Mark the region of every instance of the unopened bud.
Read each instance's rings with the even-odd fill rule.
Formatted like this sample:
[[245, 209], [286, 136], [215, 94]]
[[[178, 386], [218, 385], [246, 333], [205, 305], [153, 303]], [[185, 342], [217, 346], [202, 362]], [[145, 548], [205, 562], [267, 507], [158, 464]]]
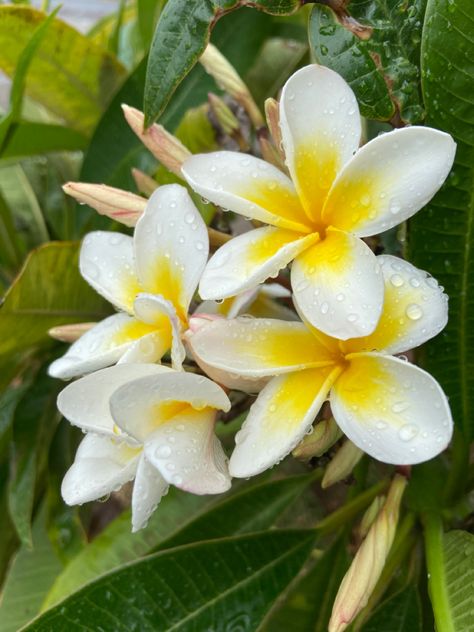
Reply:
[[360, 539], [363, 539], [367, 534], [370, 528], [377, 517], [380, 511], [386, 500], [386, 497], [383, 495], [375, 498], [365, 512], [363, 516], [360, 524], [357, 530], [358, 535]]
[[265, 128], [261, 128], [258, 133], [258, 139], [262, 156], [265, 161], [274, 165], [280, 170], [286, 174], [289, 174], [286, 166], [279, 153], [272, 142], [268, 138], [268, 132]]
[[126, 119], [131, 128], [153, 155], [170, 171], [182, 179], [181, 167], [185, 160], [192, 155], [189, 151], [177, 138], [167, 131], [160, 125], [155, 124], [144, 130], [144, 114], [137, 109], [123, 104], [122, 108]]
[[301, 460], [308, 460], [312, 458], [321, 456], [331, 448], [342, 435], [342, 433], [332, 417], [330, 419], [321, 421], [316, 424], [311, 434], [305, 436], [303, 440], [292, 452], [293, 456]]
[[348, 439], [341, 447], [330, 462], [325, 471], [321, 484], [322, 488], [324, 489], [348, 477], [352, 472], [354, 468], [365, 453]]
[[248, 114], [250, 119], [255, 127], [258, 128], [264, 124], [263, 118], [258, 107], [245, 84], [234, 68], [230, 63], [219, 51], [214, 45], [208, 44], [199, 61], [207, 72], [214, 78], [218, 86], [242, 105]]
[[134, 226], [146, 207], [147, 200], [135, 194], [102, 184], [94, 184], [75, 182], [70, 182], [62, 186], [65, 193], [76, 199], [80, 203], [89, 205], [93, 208], [100, 214], [111, 218], [127, 226]]
[[407, 481], [405, 477], [397, 474], [393, 479], [386, 501], [356, 555], [338, 590], [327, 632], [343, 632], [365, 606], [377, 583], [381, 574], [394, 539], [398, 521], [400, 504]]
[[276, 150], [283, 161], [285, 160], [285, 155], [283, 150], [282, 139], [279, 120], [279, 104], [274, 98], [267, 98], [264, 105], [265, 109], [265, 114], [268, 128]]
[[205, 326], [216, 320], [222, 320], [223, 316], [216, 314], [201, 313], [192, 316], [189, 320], [189, 327], [184, 336], [188, 338]]
[[79, 339], [84, 334], [97, 324], [93, 322], [87, 322], [85, 323], [81, 323], [59, 326], [49, 329], [48, 334], [53, 339], [63, 342], [72, 343]]
[[229, 136], [233, 136], [238, 131], [240, 126], [238, 120], [232, 111], [222, 99], [213, 93], [209, 93], [208, 98], [210, 107], [213, 114], [223, 133]]
[[159, 186], [157, 182], [151, 177], [137, 168], [132, 168], [131, 172], [136, 185], [139, 192], [149, 197]]

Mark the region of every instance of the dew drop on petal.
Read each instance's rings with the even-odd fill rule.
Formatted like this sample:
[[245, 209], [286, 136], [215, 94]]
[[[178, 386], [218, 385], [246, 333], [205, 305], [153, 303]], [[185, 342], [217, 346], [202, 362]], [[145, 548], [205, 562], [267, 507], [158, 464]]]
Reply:
[[404, 283], [404, 281], [400, 274], [394, 274], [390, 277], [390, 280], [391, 284], [395, 287], [401, 287]]
[[405, 312], [407, 317], [411, 320], [415, 321], [420, 319], [423, 315], [423, 311], [421, 307], [417, 304], [413, 303], [413, 304], [408, 305]]
[[170, 456], [172, 451], [170, 447], [166, 445], [165, 445], [158, 447], [155, 452], [155, 456], [158, 458], [166, 458]]
[[398, 435], [401, 440], [406, 442], [410, 441], [416, 437], [419, 432], [418, 426], [411, 424], [406, 424], [399, 429]]

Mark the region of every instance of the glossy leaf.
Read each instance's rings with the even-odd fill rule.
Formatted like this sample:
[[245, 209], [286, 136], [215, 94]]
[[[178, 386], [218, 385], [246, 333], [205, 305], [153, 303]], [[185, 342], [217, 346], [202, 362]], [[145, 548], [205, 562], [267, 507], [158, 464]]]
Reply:
[[[74, 129], [84, 132], [90, 132], [125, 76], [125, 70], [113, 57], [92, 43], [88, 38], [60, 20], [56, 18], [49, 28], [49, 36], [43, 40], [31, 65], [26, 84], [26, 93], [44, 105]], [[25, 47], [36, 27], [44, 21], [46, 14], [30, 7], [9, 5], [0, 7], [0, 69], [10, 76], [13, 74], [20, 54]]]
[[474, 66], [467, 62], [474, 38], [474, 4], [469, 0], [459, 0], [455, 3], [438, 0], [428, 0], [423, 38], [422, 79], [428, 124], [452, 134], [458, 146], [453, 170], [447, 182], [425, 210], [417, 214], [410, 222], [408, 236], [409, 259], [416, 265], [429, 271], [444, 287], [450, 299], [448, 324], [445, 330], [426, 346], [421, 358], [424, 367], [438, 379], [448, 395], [455, 422], [464, 432], [466, 441], [474, 436], [474, 167]]
[[422, 632], [421, 609], [419, 596], [415, 587], [411, 585], [392, 596], [381, 604], [367, 621], [360, 629], [360, 632], [403, 632]]
[[156, 550], [193, 542], [243, 533], [271, 527], [282, 513], [312, 479], [308, 475], [255, 485], [236, 494], [232, 492], [224, 498], [200, 497], [171, 490], [162, 501], [145, 529], [135, 534], [130, 532], [130, 515], [128, 511], [117, 519], [70, 563], [58, 578], [47, 597], [44, 606], [49, 607], [70, 594], [89, 581], [103, 573]]
[[211, 630], [220, 631], [237, 629], [246, 632], [255, 630], [277, 596], [288, 585], [304, 563], [310, 551], [314, 537], [311, 531], [275, 531], [265, 533], [193, 544], [161, 552], [117, 570], [90, 584], [39, 618], [24, 629], [33, 632], [51, 630], [72, 632], [86, 628], [101, 629], [105, 632], [118, 632], [134, 630], [164, 632], [168, 631]]
[[169, 0], [161, 15], [155, 31], [149, 55], [145, 88], [144, 107], [146, 124], [150, 125], [160, 116], [174, 91], [195, 64], [209, 41], [211, 31], [217, 20], [229, 12], [248, 4], [275, 15], [285, 15], [293, 12], [303, 3], [299, 0], [266, 0], [248, 3], [235, 0]]
[[474, 628], [474, 622], [472, 614], [474, 609], [474, 535], [465, 531], [452, 531], [444, 535], [443, 542], [443, 553], [446, 588], [450, 608], [449, 617], [452, 623], [452, 629], [456, 632], [471, 632]]
[[[317, 4], [313, 7], [309, 25], [310, 44], [316, 61], [334, 70], [343, 76], [355, 92], [363, 116], [373, 119], [392, 120], [397, 125], [402, 121], [409, 123], [418, 123], [424, 118], [420, 87], [419, 64], [421, 33], [425, 0], [402, 3], [398, 0], [374, 0], [370, 2], [363, 0], [351, 0], [340, 9], [340, 15], [328, 7]], [[337, 3], [328, 3], [337, 8]]]

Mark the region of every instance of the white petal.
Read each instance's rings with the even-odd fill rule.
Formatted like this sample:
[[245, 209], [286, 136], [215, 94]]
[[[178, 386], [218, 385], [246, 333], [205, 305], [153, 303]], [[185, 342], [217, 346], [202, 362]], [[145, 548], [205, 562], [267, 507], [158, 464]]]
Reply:
[[131, 505], [132, 509], [132, 532], [135, 532], [145, 527], [151, 515], [154, 511], [162, 498], [167, 492], [169, 487], [168, 483], [161, 475], [158, 470], [149, 463], [144, 454], [142, 454], [139, 461], [135, 478], [133, 489]]
[[350, 356], [350, 365], [338, 379], [331, 393], [331, 408], [335, 419], [342, 431], [361, 449], [382, 462], [401, 465], [418, 463], [431, 459], [445, 449], [451, 438], [453, 424], [447, 399], [438, 383], [427, 372], [398, 358], [369, 353]]
[[194, 155], [185, 161], [182, 169], [184, 176], [193, 189], [205, 198], [222, 207], [251, 219], [255, 219], [275, 226], [301, 232], [309, 232], [311, 228], [299, 201], [290, 179], [274, 166], [262, 160], [249, 155], [235, 152], [221, 151], [207, 154]]
[[297, 257], [292, 266], [291, 277], [294, 303], [312, 325], [326, 334], [342, 340], [369, 334], [375, 329], [382, 310], [384, 286], [377, 259], [371, 250], [361, 239], [347, 233], [333, 229], [329, 229], [324, 240], [316, 244]]
[[439, 333], [446, 325], [448, 318], [448, 298], [435, 279], [406, 261], [390, 255], [377, 256], [385, 283], [384, 304], [380, 320], [374, 332], [367, 337], [352, 340], [347, 343], [346, 352], [365, 351], [384, 351], [391, 354], [404, 352], [422, 344]]
[[168, 482], [183, 490], [196, 494], [215, 494], [227, 491], [231, 485], [230, 477], [228, 473], [227, 459], [221, 445], [214, 432], [215, 411], [208, 409], [201, 411], [189, 410], [157, 428], [146, 440], [144, 450], [148, 459], [161, 473]]
[[110, 405], [113, 419], [121, 429], [139, 441], [144, 442], [148, 436], [156, 430], [158, 426], [188, 407], [177, 405], [182, 403], [199, 410], [209, 407], [228, 411], [230, 407], [230, 402], [224, 391], [217, 385], [207, 378], [193, 374], [175, 371], [170, 371], [165, 374], [147, 377], [135, 380], [124, 385], [114, 392], [110, 400]]
[[202, 276], [199, 288], [199, 293], [203, 299], [221, 299], [236, 295], [253, 288], [262, 283], [269, 277], [277, 275], [280, 269], [284, 268], [294, 257], [312, 244], [318, 237], [312, 234], [305, 236], [291, 231], [270, 227], [263, 227], [242, 234], [228, 242], [213, 255], [208, 263]]
[[345, 167], [339, 175], [330, 192], [323, 211], [324, 222], [344, 230], [348, 230], [360, 236], [369, 236], [385, 231], [410, 217], [427, 204], [444, 182], [452, 166], [456, 149], [456, 145], [450, 135], [428, 127], [406, 127], [376, 137], [364, 146]]
[[117, 364], [130, 363], [148, 363], [152, 364], [160, 361], [163, 356], [170, 349], [170, 337], [168, 333], [163, 331], [159, 332], [154, 332], [143, 336], [134, 342], [122, 356]]
[[299, 70], [289, 78], [283, 89], [280, 104], [280, 124], [287, 164], [301, 200], [309, 217], [315, 220], [319, 219], [325, 198], [337, 174], [358, 148], [361, 131], [359, 112], [357, 102], [351, 89], [341, 76], [329, 69], [319, 65], [310, 65]]
[[118, 491], [122, 485], [134, 478], [140, 454], [142, 448], [134, 448], [122, 442], [92, 434], [88, 434], [81, 442], [76, 453], [75, 461], [66, 474], [62, 482], [61, 491], [63, 498], [68, 505], [76, 505], [102, 498], [114, 491]]
[[143, 364], [124, 364], [100, 370], [92, 374], [82, 378], [70, 384], [60, 392], [57, 401], [57, 406], [62, 415], [71, 423], [84, 430], [106, 435], [116, 438], [120, 431], [115, 425], [110, 413], [109, 402], [112, 393], [124, 384], [138, 378], [168, 372], [172, 370], [159, 365]]
[[126, 314], [116, 314], [103, 320], [89, 330], [70, 346], [66, 354], [51, 364], [48, 370], [49, 374], [53, 377], [64, 379], [68, 379], [100, 369], [115, 363], [132, 347], [135, 342], [147, 334], [155, 332], [155, 328], [145, 324]]
[[177, 314], [173, 303], [159, 295], [155, 295], [142, 293], [137, 296], [134, 305], [135, 312], [138, 318], [144, 322], [152, 324], [155, 323], [161, 324], [164, 315], [171, 326], [172, 337], [171, 342], [171, 355], [173, 368], [180, 370], [185, 357], [185, 350], [181, 341], [182, 323]]
[[236, 436], [236, 445], [229, 464], [231, 476], [243, 478], [255, 475], [276, 464], [288, 454], [302, 439], [311, 426], [328, 393], [338, 369], [332, 366], [319, 369], [307, 369], [273, 378], [260, 393], [256, 401], [252, 406], [242, 428]]
[[132, 307], [135, 296], [141, 289], [135, 271], [133, 251], [133, 241], [131, 237], [116, 232], [96, 231], [87, 234], [82, 243], [79, 262], [81, 274], [95, 290], [119, 309], [132, 313]]
[[187, 335], [187, 341], [195, 357], [206, 364], [221, 370], [234, 374], [236, 378], [241, 377], [256, 378], [286, 373], [305, 368], [322, 366], [334, 363], [336, 347], [332, 350], [325, 347], [302, 323], [244, 317], [231, 320], [214, 320], [198, 329], [195, 333]]
[[137, 223], [133, 239], [137, 273], [145, 292], [161, 295], [172, 303], [181, 319], [185, 320], [190, 303], [207, 260], [209, 248], [207, 228], [201, 216], [184, 187], [176, 184], [160, 186], [152, 195], [143, 214]]

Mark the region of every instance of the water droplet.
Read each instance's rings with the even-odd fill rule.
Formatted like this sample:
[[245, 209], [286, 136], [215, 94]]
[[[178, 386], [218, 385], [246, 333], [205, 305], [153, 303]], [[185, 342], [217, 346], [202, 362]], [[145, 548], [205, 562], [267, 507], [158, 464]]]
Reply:
[[391, 284], [395, 287], [401, 287], [404, 283], [404, 281], [402, 277], [398, 274], [393, 274], [390, 278], [390, 280]]
[[170, 456], [172, 451], [170, 447], [166, 445], [165, 445], [158, 447], [155, 452], [155, 456], [160, 459], [161, 458], [166, 458]]
[[401, 413], [405, 411], [409, 407], [409, 403], [405, 401], [401, 401], [394, 403], [391, 408], [391, 410], [395, 413]]
[[413, 424], [406, 424], [399, 429], [398, 435], [401, 440], [406, 442], [410, 441], [416, 437], [419, 432], [419, 427]]
[[352, 313], [347, 316], [347, 318], [348, 322], [353, 323], [357, 321], [359, 317], [358, 314]]
[[329, 310], [329, 305], [327, 302], [323, 302], [321, 305], [320, 310], [322, 314], [327, 314]]
[[417, 304], [413, 303], [413, 304], [408, 305], [405, 312], [408, 318], [415, 321], [420, 319], [423, 315], [423, 311], [421, 307]]
[[195, 218], [194, 213], [190, 212], [185, 215], [184, 219], [187, 224], [191, 224], [193, 223]]

